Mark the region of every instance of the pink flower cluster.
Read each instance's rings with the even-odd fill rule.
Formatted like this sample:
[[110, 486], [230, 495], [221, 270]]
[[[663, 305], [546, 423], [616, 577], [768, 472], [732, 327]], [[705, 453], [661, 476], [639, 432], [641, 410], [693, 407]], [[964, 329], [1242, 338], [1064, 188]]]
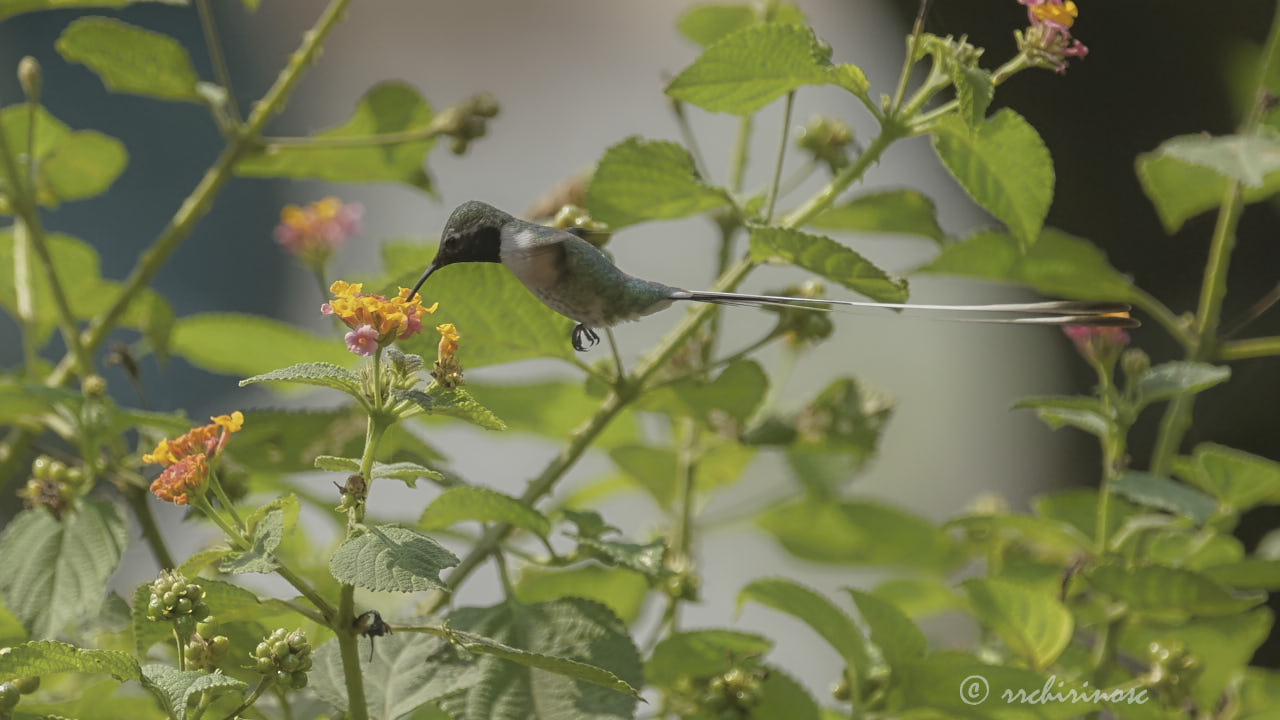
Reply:
[[1124, 329], [1116, 327], [1067, 326], [1062, 330], [1075, 345], [1081, 356], [1089, 360], [1104, 361], [1109, 358], [1112, 363], [1119, 352], [1130, 343], [1130, 337]]
[[281, 210], [281, 220], [274, 230], [275, 239], [288, 252], [310, 266], [321, 266], [331, 257], [335, 249], [347, 239], [360, 232], [360, 223], [363, 213], [363, 207], [355, 203], [344, 203], [332, 196], [302, 207], [290, 204]]
[[1026, 33], [1019, 38], [1021, 48], [1036, 63], [1049, 67], [1060, 73], [1065, 72], [1068, 58], [1084, 58], [1088, 53], [1088, 48], [1077, 39], [1072, 38], [1070, 30], [1078, 14], [1078, 8], [1073, 0], [1017, 0], [1027, 8], [1028, 18], [1031, 24]]

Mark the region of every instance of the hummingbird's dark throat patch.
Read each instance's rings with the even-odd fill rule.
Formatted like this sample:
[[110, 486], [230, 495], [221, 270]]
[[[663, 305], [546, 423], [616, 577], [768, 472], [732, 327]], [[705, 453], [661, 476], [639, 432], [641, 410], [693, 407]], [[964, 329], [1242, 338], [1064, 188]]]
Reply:
[[501, 228], [494, 225], [483, 225], [470, 231], [447, 236], [443, 240], [433, 264], [440, 267], [458, 262], [481, 262], [500, 263]]

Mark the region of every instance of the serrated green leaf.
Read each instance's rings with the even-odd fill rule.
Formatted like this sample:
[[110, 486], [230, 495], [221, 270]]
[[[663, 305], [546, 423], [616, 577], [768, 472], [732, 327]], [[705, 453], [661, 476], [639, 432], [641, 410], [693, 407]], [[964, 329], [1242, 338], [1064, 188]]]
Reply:
[[1124, 566], [1116, 563], [1097, 565], [1086, 571], [1085, 576], [1093, 588], [1127, 604], [1132, 609], [1140, 612], [1189, 613], [1199, 615], [1220, 615], [1244, 612], [1265, 600], [1265, 594], [1235, 594], [1215, 582], [1205, 575], [1185, 569], [1155, 565]]
[[1262, 187], [1267, 176], [1276, 171], [1280, 171], [1280, 140], [1268, 134], [1259, 134], [1212, 137], [1205, 135], [1189, 135], [1176, 137], [1165, 141], [1155, 152], [1168, 156], [1192, 165], [1209, 168], [1220, 175], [1253, 188]]
[[[1059, 522], [1074, 528], [1080, 533], [1079, 538], [1097, 538], [1097, 513], [1098, 493], [1093, 489], [1075, 489], [1037, 496], [1032, 503], [1036, 514], [1040, 517]], [[1122, 497], [1112, 497], [1107, 508], [1107, 537], [1114, 537], [1119, 528], [1131, 517], [1141, 512], [1139, 508]]]
[[188, 4], [186, 0], [3, 0], [0, 4], [0, 20], [16, 15], [24, 13], [49, 10], [79, 8], [120, 8], [139, 2], [154, 2], [163, 4], [184, 6]]
[[[1167, 233], [1174, 233], [1190, 218], [1220, 206], [1232, 181], [1210, 168], [1189, 163], [1157, 151], [1138, 155], [1136, 162], [1136, 172], [1145, 193], [1152, 203]], [[1280, 170], [1267, 175], [1259, 187], [1243, 187], [1241, 194], [1245, 203], [1254, 203], [1264, 200], [1280, 192]]]
[[886, 581], [876, 586], [870, 594], [894, 605], [908, 617], [914, 619], [928, 617], [944, 611], [959, 609], [962, 605], [961, 599], [948, 584], [936, 580], [920, 578], [900, 578]]
[[947, 523], [945, 527], [962, 530], [979, 543], [992, 549], [1005, 548], [1011, 543], [1034, 548], [1039, 556], [1049, 556], [1066, 563], [1092, 548], [1091, 540], [1072, 525], [1055, 519], [1012, 514], [975, 514], [955, 518]]
[[[1028, 668], [987, 664], [970, 654], [954, 651], [937, 651], [923, 659], [910, 663], [896, 675], [899, 685], [896, 691], [904, 700], [903, 717], [938, 719], [964, 718], [970, 720], [1028, 720], [1038, 718], [1045, 720], [1076, 717], [1096, 707], [1088, 702], [1038, 704], [1016, 700], [1018, 691], [1029, 693], [1044, 687], [1047, 677]], [[1002, 695], [1006, 691], [1013, 693], [1014, 700], [1006, 701]]]
[[427, 414], [443, 415], [465, 420], [489, 430], [506, 430], [506, 425], [496, 415], [476, 401], [464, 390], [460, 388], [449, 389], [438, 385], [432, 385], [428, 391], [413, 390], [395, 391], [394, 396], [399, 400], [409, 402]]
[[677, 20], [677, 27], [685, 37], [702, 46], [708, 46], [734, 31], [747, 27], [757, 22], [757, 13], [753, 7], [746, 5], [707, 3], [692, 6], [686, 9]]
[[247, 378], [239, 382], [240, 387], [263, 382], [286, 382], [330, 388], [341, 391], [357, 399], [362, 399], [363, 390], [361, 380], [354, 372], [333, 364], [324, 362], [305, 362], [274, 370]]
[[608, 148], [598, 163], [586, 192], [587, 206], [593, 218], [616, 229], [644, 221], [679, 218], [731, 204], [730, 198], [723, 189], [707, 185], [698, 176], [694, 161], [689, 152], [676, 143], [664, 141], [648, 141], [638, 137], [631, 137]]
[[0, 683], [26, 676], [40, 677], [65, 672], [106, 673], [120, 681], [138, 680], [141, 676], [138, 664], [128, 653], [112, 650], [81, 649], [66, 643], [43, 640], [18, 644], [8, 649], [0, 658]]
[[783, 578], [763, 578], [752, 582], [739, 591], [736, 602], [737, 613], [747, 601], [753, 601], [793, 616], [806, 624], [817, 633], [840, 654], [841, 658], [861, 677], [869, 671], [869, 661], [861, 633], [848, 616], [824, 596], [802, 585]]
[[1151, 367], [1137, 379], [1137, 399], [1143, 404], [1170, 399], [1182, 395], [1198, 393], [1228, 380], [1231, 374], [1231, 368], [1190, 361], [1172, 361]]
[[[51, 115], [42, 106], [37, 106], [34, 114], [35, 142], [32, 154], [37, 160], [35, 172], [35, 194], [37, 202], [45, 207], [56, 208], [61, 202], [86, 198], [105, 192], [123, 170], [127, 162], [127, 152], [118, 140], [94, 131], [72, 131], [63, 123]], [[25, 105], [15, 104], [0, 110], [0, 128], [12, 148], [25, 148], [32, 118]], [[12, 213], [7, 179], [0, 177], [0, 213]], [[25, 152], [15, 158], [20, 171], [26, 171], [28, 162]], [[103, 300], [100, 292], [96, 299], [100, 304]], [[73, 286], [67, 289], [73, 293], [78, 289]]]
[[[423, 704], [465, 690], [481, 678], [479, 663], [454, 651], [443, 639], [420, 633], [397, 633], [377, 639], [372, 648], [372, 656], [362, 648], [359, 654], [369, 715], [374, 720], [398, 720]], [[342, 663], [337, 641], [331, 640], [318, 647], [313, 654], [313, 668], [309, 674], [311, 687], [321, 698], [341, 711], [347, 711], [348, 703]]]
[[1087, 241], [1047, 227], [1037, 242], [1023, 252], [1015, 239], [1006, 233], [983, 231], [959, 243], [947, 245], [934, 260], [919, 268], [917, 272], [963, 276], [1030, 287], [1046, 295], [1070, 299], [1123, 301], [1137, 299], [1139, 292], [1126, 277], [1110, 266], [1103, 253]]
[[807, 234], [797, 230], [778, 228], [758, 228], [751, 233], [750, 254], [753, 261], [796, 265], [873, 299], [884, 302], [904, 302], [908, 296], [907, 282], [902, 279], [895, 279], [854, 251], [826, 237]]
[[508, 524], [525, 530], [545, 539], [549, 536], [551, 528], [549, 520], [539, 512], [516, 499], [491, 489], [473, 486], [452, 487], [440, 495], [425, 508], [418, 522], [419, 526], [426, 530], [441, 529], [462, 521], [496, 522]]
[[[481, 405], [490, 409], [505, 422], [510, 430], [534, 433], [560, 441], [580, 425], [585, 417], [589, 416], [599, 408], [603, 398], [593, 396], [586, 391], [581, 382], [568, 382], [551, 380], [527, 383], [483, 385], [469, 382], [466, 388]], [[622, 410], [596, 439], [594, 444], [598, 447], [607, 448], [637, 440], [637, 419], [630, 410]]]
[[531, 564], [524, 567], [515, 588], [517, 597], [522, 603], [531, 604], [569, 597], [580, 597], [600, 603], [606, 606], [626, 624], [630, 625], [638, 616], [650, 587], [643, 576], [622, 568], [604, 567], [592, 563], [566, 569], [545, 569]]
[[162, 664], [148, 664], [142, 668], [142, 685], [159, 698], [178, 720], [185, 720], [192, 702], [206, 693], [214, 695], [227, 694], [235, 694], [242, 695], [248, 688], [247, 684], [241, 680], [219, 673], [206, 673], [198, 671], [181, 671], [171, 666]]
[[909, 567], [930, 570], [943, 570], [954, 562], [954, 550], [949, 539], [925, 519], [896, 508], [868, 501], [815, 499], [777, 505], [757, 515], [757, 524], [776, 538], [787, 551], [799, 558], [824, 563]]
[[462, 720], [479, 720], [497, 717], [517, 717], [533, 720], [548, 720], [568, 717], [599, 720], [633, 717], [637, 701], [636, 689], [643, 685], [641, 658], [623, 625], [605, 606], [575, 597], [528, 606], [503, 604], [489, 608], [463, 608], [452, 612], [447, 623], [466, 649], [490, 656], [481, 658], [482, 679], [468, 690]]
[[1258, 589], [1272, 591], [1280, 590], [1280, 560], [1251, 557], [1232, 562], [1204, 567], [1201, 572], [1218, 583], [1240, 589]]
[[243, 551], [234, 551], [226, 554], [221, 561], [220, 568], [222, 572], [230, 574], [251, 573], [273, 573], [279, 566], [279, 561], [272, 555], [283, 539], [285, 531], [285, 515], [283, 509], [275, 508], [267, 512], [253, 527], [250, 533], [251, 548]]
[[189, 578], [193, 578], [206, 568], [217, 563], [226, 555], [231, 552], [231, 548], [224, 546], [216, 546], [195, 552], [177, 566], [176, 571]]
[[1154, 507], [1188, 517], [1198, 525], [1203, 525], [1214, 513], [1216, 506], [1212, 498], [1195, 489], [1164, 477], [1141, 472], [1127, 471], [1107, 481], [1110, 491], [1117, 493], [1139, 504]]
[[[609, 450], [610, 457], [629, 479], [643, 487], [663, 508], [672, 507], [678, 493], [676, 452], [672, 448], [640, 445], [622, 445]], [[755, 450], [733, 443], [708, 443], [701, 453], [695, 471], [695, 485], [700, 492], [705, 493], [721, 488], [738, 480], [755, 455]]]
[[350, 361], [352, 357], [338, 337], [327, 339], [266, 317], [234, 313], [204, 313], [185, 316], [175, 323], [171, 340], [171, 351], [201, 369], [216, 373], [247, 376], [265, 374], [283, 366], [320, 360], [336, 364]]
[[389, 591], [409, 593], [432, 589], [449, 590], [439, 577], [440, 571], [458, 564], [458, 558], [428, 536], [415, 531], [390, 525], [369, 525], [365, 533], [346, 540], [336, 549], [330, 559], [330, 571], [339, 582], [377, 591]]
[[671, 572], [666, 566], [665, 560], [668, 549], [665, 539], [659, 538], [643, 544], [639, 544], [620, 540], [609, 540], [593, 537], [569, 535], [578, 541], [580, 550], [586, 555], [611, 565], [615, 565], [638, 573], [655, 585], [669, 576]]
[[1095, 398], [1080, 396], [1042, 396], [1021, 399], [1013, 405], [1011, 409], [1031, 409], [1036, 413], [1037, 417], [1052, 429], [1056, 430], [1064, 426], [1071, 426], [1099, 437], [1105, 437], [1109, 431], [1110, 424], [1099, 401]]
[[833, 66], [830, 61], [830, 49], [819, 44], [810, 28], [794, 25], [769, 23], [743, 28], [729, 33], [710, 46], [688, 67], [669, 83], [665, 92], [675, 99], [685, 101], [713, 112], [724, 112], [742, 115], [754, 112], [778, 97], [804, 85], [835, 84], [865, 98], [867, 84], [861, 70], [849, 65]]
[[899, 671], [909, 663], [924, 658], [928, 645], [923, 634], [901, 609], [889, 601], [875, 595], [848, 589], [865, 623], [869, 629], [871, 642], [877, 647], [892, 670]]
[[101, 17], [85, 17], [74, 21], [61, 33], [54, 46], [67, 62], [84, 64], [98, 76], [108, 90], [169, 100], [201, 102], [197, 87], [198, 79], [187, 52], [179, 42], [171, 37], [114, 19]]
[[808, 224], [819, 229], [877, 233], [899, 233], [926, 237], [940, 244], [944, 242], [946, 237], [936, 218], [936, 208], [932, 200], [918, 191], [906, 189], [871, 192], [857, 197], [847, 203], [829, 208], [819, 214]]
[[763, 400], [768, 390], [768, 378], [757, 362], [749, 360], [739, 360], [730, 364], [712, 380], [686, 379], [667, 386], [643, 398], [638, 405], [641, 409], [693, 417], [712, 428], [723, 428], [726, 420], [731, 420], [739, 426], [745, 423]]
[[[425, 156], [432, 148], [434, 139], [426, 139], [401, 144], [342, 148], [321, 146], [291, 145], [247, 155], [236, 163], [235, 172], [242, 176], [303, 178], [346, 182], [366, 182], [389, 181], [400, 182], [434, 194], [432, 182], [424, 167]], [[428, 127], [434, 115], [430, 106], [409, 84], [397, 81], [382, 83], [372, 88], [360, 99], [351, 118], [342, 125], [317, 133], [312, 137], [325, 140], [417, 131]]]
[[70, 507], [60, 522], [42, 507], [23, 511], [11, 521], [0, 536], [0, 593], [7, 608], [18, 618], [33, 637], [56, 637], [71, 622], [96, 612], [100, 607], [107, 588], [107, 582], [118, 566], [129, 536], [127, 525], [120, 508], [109, 502], [83, 498]]
[[994, 81], [991, 73], [980, 68], [956, 64], [952, 69], [951, 77], [960, 109], [959, 116], [971, 129], [981, 125], [985, 119], [986, 113], [994, 96]]
[[1196, 447], [1194, 457], [1195, 471], [1188, 479], [1219, 501], [1224, 507], [1224, 511], [1243, 512], [1258, 505], [1280, 505], [1280, 463], [1256, 455], [1213, 443], [1202, 443]]
[[974, 578], [964, 583], [970, 604], [980, 621], [994, 631], [1011, 650], [1036, 669], [1044, 669], [1053, 663], [1069, 643], [1074, 629], [1073, 615], [1057, 598], [1019, 584], [996, 578]]
[[[371, 474], [375, 479], [385, 477], [401, 480], [410, 488], [415, 488], [417, 479], [424, 478], [441, 485], [449, 485], [450, 481], [438, 472], [412, 462], [381, 463], [375, 461]], [[349, 472], [354, 473], [359, 472], [361, 462], [357, 459], [328, 456], [318, 456], [315, 460], [315, 468], [324, 470]]]
[[975, 202], [1004, 223], [1019, 240], [1023, 248], [1032, 246], [1038, 238], [1053, 197], [1054, 174], [1051, 156], [1035, 129], [1014, 111], [1005, 107], [972, 129], [957, 117], [946, 117], [936, 125], [932, 135], [934, 148], [943, 163]]
[[645, 665], [645, 676], [648, 683], [656, 687], [670, 689], [676, 687], [682, 678], [696, 679], [723, 673], [732, 667], [735, 658], [761, 656], [773, 648], [773, 642], [763, 636], [730, 630], [704, 629], [669, 634], [657, 644]]
[[820, 720], [822, 711], [804, 686], [778, 668], [771, 666], [764, 666], [766, 674], [760, 685], [760, 700], [751, 710], [752, 720]]

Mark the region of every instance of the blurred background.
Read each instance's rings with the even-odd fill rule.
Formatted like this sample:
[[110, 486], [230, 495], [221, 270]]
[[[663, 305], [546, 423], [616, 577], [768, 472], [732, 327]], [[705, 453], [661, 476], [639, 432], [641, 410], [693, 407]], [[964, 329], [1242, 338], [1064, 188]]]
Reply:
[[[211, 310], [255, 312], [329, 333], [313, 278], [279, 249], [270, 236], [282, 205], [334, 195], [365, 206], [365, 232], [341, 250], [330, 277], [354, 276], [377, 269], [379, 243], [390, 236], [432, 242], [458, 202], [480, 198], [517, 214], [555, 183], [593, 164], [607, 147], [630, 135], [679, 140], [678, 129], [661, 89], [699, 50], [674, 30], [685, 0], [654, 0], [644, 3], [384, 0], [355, 5], [272, 128], [272, 135], [304, 135], [343, 122], [363, 92], [384, 79], [404, 79], [439, 109], [483, 90], [495, 94], [503, 111], [463, 158], [440, 145], [427, 159], [441, 199], [405, 187], [234, 179], [153, 284], [180, 315]], [[1114, 265], [1179, 313], [1193, 306], [1214, 217], [1203, 214], [1169, 237], [1135, 180], [1133, 158], [1174, 134], [1231, 132], [1236, 123], [1237, 81], [1271, 20], [1272, 4], [1261, 0], [1214, 4], [1146, 0], [1112, 3], [1082, 1], [1074, 32], [1091, 50], [1064, 75], [1027, 71], [999, 89], [995, 106], [1013, 106], [1039, 130], [1054, 157], [1058, 184], [1048, 223], [1101, 245]], [[1084, 435], [1051, 432], [1028, 413], [1008, 412], [1017, 397], [1086, 391], [1093, 378], [1058, 331], [909, 320], [887, 315], [837, 317], [837, 334], [801, 360], [780, 395], [780, 408], [797, 407], [837, 376], [851, 375], [889, 394], [898, 404], [877, 456], [852, 489], [940, 521], [986, 493], [996, 493], [1021, 510], [1037, 492], [1097, 482], [1098, 448]], [[222, 141], [203, 107], [107, 93], [89, 70], [65, 63], [51, 47], [75, 12], [25, 14], [0, 24], [0, 69], [29, 54], [43, 63], [47, 109], [74, 128], [95, 128], [125, 142], [130, 165], [108, 194], [45, 214], [48, 228], [81, 237], [99, 248], [105, 277], [122, 278], [218, 152]], [[681, 619], [689, 627], [727, 625], [738, 589], [753, 578], [784, 573], [823, 591], [875, 584], [879, 575], [797, 562], [747, 523], [704, 534], [699, 550], [704, 599]], [[877, 94], [893, 89], [915, 0], [796, 0], [839, 61], [861, 65]], [[1275, 458], [1280, 454], [1280, 365], [1269, 359], [1237, 363], [1232, 381], [1201, 396], [1187, 446], [1210, 439]], [[319, 1], [265, 2], [255, 14], [224, 0], [216, 12], [241, 108], [262, 94], [323, 5]], [[710, 222], [698, 218], [626, 228], [609, 247], [628, 272], [688, 288], [710, 284], [716, 235]], [[517, 493], [557, 450], [557, 444], [529, 436], [496, 436], [454, 425], [432, 425], [432, 441], [467, 480]], [[936, 200], [942, 227], [955, 235], [992, 223], [953, 183], [923, 138], [897, 143], [867, 178], [864, 188], [912, 185]], [[236, 387], [236, 379], [202, 373], [175, 359], [164, 370], [145, 360], [143, 386], [157, 409], [185, 408], [191, 417], [282, 403], [278, 397]], [[935, 3], [925, 28], [939, 34], [967, 34], [992, 68], [1014, 53], [1013, 30], [1025, 26], [1025, 10], [1013, 0], [950, 0]], [[1280, 266], [1275, 207], [1266, 203], [1246, 209], [1230, 278], [1226, 323], [1276, 284]], [[771, 658], [823, 694], [836, 656], [790, 618], [748, 606], [736, 626], [765, 630], [780, 641]], [[194, 8], [140, 6], [109, 14], [181, 38], [205, 78], [212, 78]], [[900, 236], [841, 237], [890, 272], [906, 273], [933, 255], [931, 242]], [[914, 302], [995, 302], [1027, 298], [1016, 290], [936, 277], [912, 277]], [[854, 98], [835, 89], [805, 88], [798, 93], [793, 126], [817, 112], [844, 118], [865, 140], [874, 126]], [[724, 181], [738, 121], [688, 109], [714, 179]], [[710, 509], [773, 496], [787, 474], [781, 462], [761, 460]], [[783, 110], [779, 102], [759, 114], [747, 186], [763, 185], [771, 168]], [[605, 517], [641, 537], [662, 521], [647, 497], [633, 493], [605, 504]], [[433, 494], [386, 485], [372, 498], [372, 513], [414, 520]], [[527, 362], [468, 371], [469, 380], [489, 383], [569, 375], [561, 363]], [[679, 317], [673, 310], [624, 327], [617, 334], [629, 360], [649, 348]], [[135, 544], [115, 582], [127, 590], [156, 574], [150, 554]], [[762, 316], [752, 309], [728, 311], [726, 348], [753, 338]], [[481, 572], [458, 594], [455, 604], [489, 604], [500, 592], [492, 572]], [[183, 556], [209, 538], [161, 512], [175, 554]], [[1158, 362], [1176, 356], [1171, 342], [1151, 323], [1133, 336]], [[1159, 413], [1148, 411], [1130, 443], [1136, 466], [1145, 466]], [[751, 276], [746, 291], [776, 288], [804, 277], [797, 272], [767, 267]], [[0, 317], [0, 366], [20, 363], [16, 326]], [[968, 642], [967, 629], [944, 618], [926, 626], [940, 645]], [[579, 464], [565, 486], [611, 472], [607, 457], [596, 453]], [[1260, 513], [1247, 517], [1238, 534], [1250, 548], [1277, 519]], [[0, 72], [0, 104], [22, 98], [12, 72]], [[1249, 335], [1280, 333], [1280, 311], [1252, 324]], [[133, 402], [124, 374], [107, 375], [123, 402]], [[1258, 660], [1274, 665], [1280, 656], [1273, 641]], [[760, 359], [773, 369], [779, 358], [766, 351]], [[793, 198], [821, 185], [816, 178]]]

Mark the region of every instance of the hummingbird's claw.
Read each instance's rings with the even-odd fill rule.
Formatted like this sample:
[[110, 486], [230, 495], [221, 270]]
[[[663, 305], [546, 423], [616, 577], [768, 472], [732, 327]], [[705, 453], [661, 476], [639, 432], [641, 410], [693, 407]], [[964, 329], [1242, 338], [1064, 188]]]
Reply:
[[[572, 330], [571, 340], [573, 348], [579, 352], [586, 352], [589, 348], [594, 346], [599, 343], [599, 336], [591, 329], [580, 323]], [[583, 340], [584, 336], [589, 344], [584, 345]]]

